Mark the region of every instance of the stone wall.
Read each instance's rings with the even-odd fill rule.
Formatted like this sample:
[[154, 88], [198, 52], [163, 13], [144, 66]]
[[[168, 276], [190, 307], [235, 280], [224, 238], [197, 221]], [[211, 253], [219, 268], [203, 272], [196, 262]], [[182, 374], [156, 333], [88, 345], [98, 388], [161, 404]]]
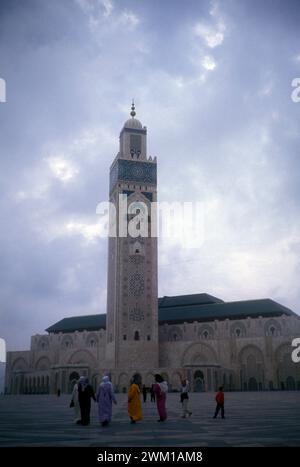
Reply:
[[59, 389], [63, 392], [70, 392], [75, 381], [81, 375], [88, 376], [96, 389], [104, 373], [109, 373], [118, 392], [127, 388], [130, 380], [135, 373], [139, 373], [144, 384], [151, 385], [157, 372], [162, 373], [168, 382], [171, 390], [179, 390], [181, 377], [188, 377], [193, 391], [214, 391], [219, 385], [224, 384], [226, 390], [249, 390], [300, 389], [300, 365], [291, 361], [292, 339], [300, 336], [300, 319], [296, 316], [283, 316], [274, 318], [249, 318], [241, 320], [228, 320], [203, 323], [197, 322], [172, 325], [165, 324], [159, 326], [159, 368], [147, 368], [147, 356], [151, 348], [147, 349], [147, 341], [144, 342], [142, 364], [138, 369], [133, 358], [126, 360], [126, 355], [133, 354], [132, 346], [135, 342], [128, 342], [129, 347], [124, 355], [122, 368], [112, 369], [106, 364], [106, 330], [77, 332], [32, 336], [31, 350], [22, 352], [7, 352], [6, 391], [11, 394], [24, 393], [55, 393]]

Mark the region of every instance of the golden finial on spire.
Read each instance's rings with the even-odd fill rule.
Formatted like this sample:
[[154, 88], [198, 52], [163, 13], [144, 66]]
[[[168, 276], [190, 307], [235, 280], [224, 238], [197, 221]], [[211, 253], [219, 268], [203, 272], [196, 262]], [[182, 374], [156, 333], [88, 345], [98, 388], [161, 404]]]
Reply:
[[133, 118], [134, 118], [136, 114], [135, 109], [134, 99], [132, 99], [131, 111], [130, 114], [132, 117]]

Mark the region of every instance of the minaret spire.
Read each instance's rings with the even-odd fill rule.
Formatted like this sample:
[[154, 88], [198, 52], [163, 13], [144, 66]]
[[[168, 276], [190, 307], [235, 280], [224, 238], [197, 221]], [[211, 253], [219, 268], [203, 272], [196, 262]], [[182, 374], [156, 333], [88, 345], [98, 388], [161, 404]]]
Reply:
[[130, 114], [132, 118], [134, 118], [136, 114], [135, 109], [134, 99], [132, 99], [131, 111]]

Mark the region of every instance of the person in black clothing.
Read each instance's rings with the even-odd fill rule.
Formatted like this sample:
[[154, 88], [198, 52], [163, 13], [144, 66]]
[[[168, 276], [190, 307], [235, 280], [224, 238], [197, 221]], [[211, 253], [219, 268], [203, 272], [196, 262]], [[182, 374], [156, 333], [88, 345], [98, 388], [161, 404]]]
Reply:
[[90, 423], [91, 398], [96, 401], [94, 392], [92, 387], [89, 383], [88, 377], [80, 377], [78, 385], [78, 395], [81, 414], [81, 419], [76, 423], [83, 425], [89, 425]]
[[147, 389], [145, 385], [144, 384], [142, 388], [143, 398], [143, 402], [145, 403], [147, 399]]
[[150, 390], [151, 400], [151, 402], [155, 402], [155, 396], [154, 389], [153, 385], [154, 387], [153, 383]]

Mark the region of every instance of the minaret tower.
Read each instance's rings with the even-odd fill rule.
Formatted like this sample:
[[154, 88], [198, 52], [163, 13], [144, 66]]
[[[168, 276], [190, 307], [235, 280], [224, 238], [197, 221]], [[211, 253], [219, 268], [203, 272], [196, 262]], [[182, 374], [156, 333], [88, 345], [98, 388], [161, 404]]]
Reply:
[[[107, 328], [106, 365], [109, 369], [136, 371], [147, 369], [153, 369], [158, 367], [158, 307], [157, 274], [157, 237], [152, 235], [155, 230], [154, 225], [156, 221], [150, 204], [157, 201], [157, 167], [156, 158], [147, 157], [147, 130], [136, 117], [134, 101], [132, 103], [130, 117], [125, 123], [120, 134], [120, 149], [110, 169], [110, 191], [109, 198], [115, 207], [116, 217], [116, 237], [109, 237], [107, 300]], [[138, 228], [131, 236], [130, 223]], [[146, 213], [142, 221], [137, 223], [138, 215]], [[124, 213], [121, 207], [127, 204], [129, 209]]]

